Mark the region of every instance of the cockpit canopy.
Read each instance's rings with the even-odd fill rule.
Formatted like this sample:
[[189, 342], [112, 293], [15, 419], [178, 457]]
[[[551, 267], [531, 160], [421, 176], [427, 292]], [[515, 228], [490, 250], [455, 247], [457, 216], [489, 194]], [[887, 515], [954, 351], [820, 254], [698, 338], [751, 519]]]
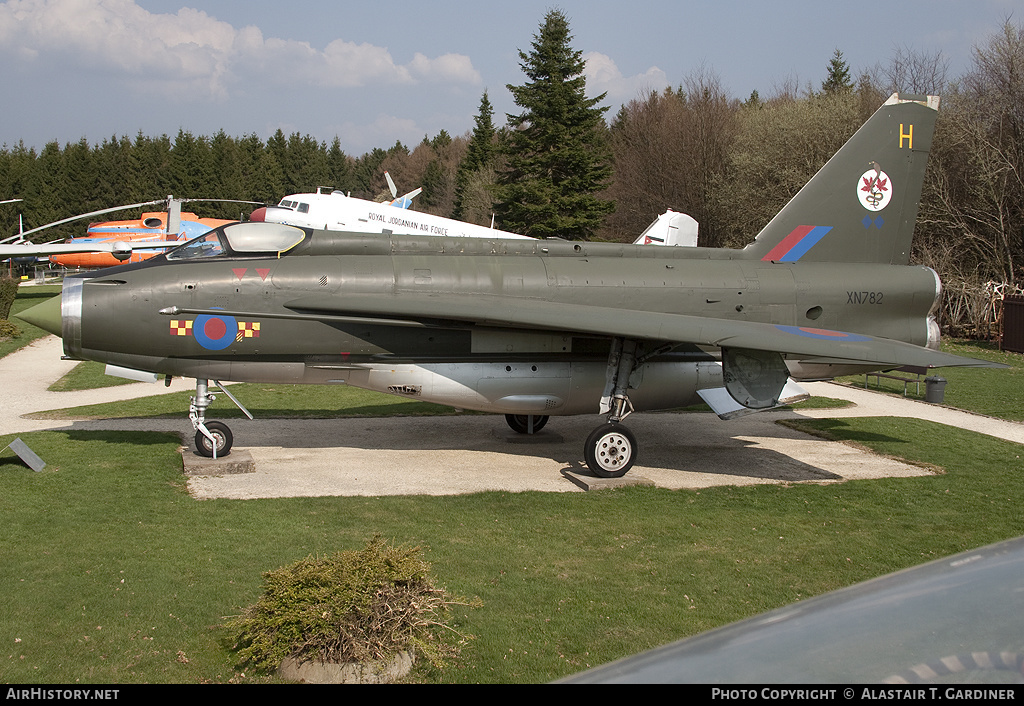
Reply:
[[305, 239], [307, 232], [300, 228], [276, 223], [249, 222], [229, 224], [198, 237], [167, 253], [167, 260], [180, 260], [226, 256], [242, 256], [275, 254], [279, 255], [293, 248]]

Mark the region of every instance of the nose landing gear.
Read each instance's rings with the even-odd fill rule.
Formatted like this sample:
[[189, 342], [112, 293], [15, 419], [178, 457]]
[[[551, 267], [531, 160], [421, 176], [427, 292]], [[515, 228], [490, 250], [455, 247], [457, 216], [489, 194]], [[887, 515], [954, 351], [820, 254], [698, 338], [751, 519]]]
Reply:
[[196, 449], [202, 456], [215, 459], [229, 455], [233, 440], [232, 433], [227, 425], [218, 421], [210, 421], [196, 431], [195, 438]]
[[[215, 399], [214, 395], [210, 394], [208, 390], [208, 379], [196, 379], [196, 396], [191, 398], [189, 417], [193, 427], [196, 431], [194, 439], [197, 452], [202, 456], [215, 459], [229, 455], [233, 442], [233, 436], [228, 426], [221, 421], [214, 421], [206, 422], [205, 417], [206, 410]], [[253, 416], [233, 395], [218, 382], [214, 380], [214, 384], [251, 420]]]

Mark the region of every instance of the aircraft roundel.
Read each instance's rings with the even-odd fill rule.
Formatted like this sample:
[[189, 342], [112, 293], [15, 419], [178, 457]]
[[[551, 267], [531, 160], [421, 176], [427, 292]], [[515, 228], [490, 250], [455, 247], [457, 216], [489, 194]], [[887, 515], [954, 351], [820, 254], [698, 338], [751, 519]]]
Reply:
[[889, 177], [884, 171], [872, 169], [867, 171], [860, 177], [857, 187], [857, 195], [863, 207], [872, 212], [880, 211], [887, 206], [892, 196], [892, 185]]
[[192, 330], [193, 336], [202, 347], [208, 350], [223, 350], [235, 341], [238, 330], [238, 325], [235, 317], [223, 315], [198, 315], [195, 320]]

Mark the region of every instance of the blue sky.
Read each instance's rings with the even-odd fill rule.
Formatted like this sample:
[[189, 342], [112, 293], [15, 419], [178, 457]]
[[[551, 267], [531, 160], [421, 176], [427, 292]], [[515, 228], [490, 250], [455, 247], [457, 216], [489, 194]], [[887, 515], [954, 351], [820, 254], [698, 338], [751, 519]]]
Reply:
[[411, 146], [443, 129], [456, 136], [470, 129], [483, 91], [487, 89], [499, 123], [516, 108], [505, 85], [524, 82], [517, 51], [528, 49], [548, 9], [559, 8], [570, 18], [574, 46], [587, 58], [588, 93], [607, 92], [610, 114], [643, 91], [678, 85], [700, 69], [716, 74], [729, 94], [745, 99], [755, 88], [764, 97], [787, 81], [819, 87], [835, 48], [842, 51], [854, 74], [889, 59], [897, 47], [944, 55], [954, 77], [970, 67], [972, 46], [985, 42], [1007, 19], [1024, 24], [1024, 0], [910, 0], [868, 4], [794, 0], [757, 1], [605, 0], [549, 2], [428, 1], [344, 2], [321, 0], [11, 0], [0, 3], [0, 144], [40, 147], [48, 141], [73, 142], [85, 137], [91, 144], [116, 135], [174, 135], [181, 129], [208, 136], [220, 129], [235, 137], [254, 133], [265, 139], [279, 128], [329, 142], [337, 134], [346, 153], [356, 155], [400, 141]]

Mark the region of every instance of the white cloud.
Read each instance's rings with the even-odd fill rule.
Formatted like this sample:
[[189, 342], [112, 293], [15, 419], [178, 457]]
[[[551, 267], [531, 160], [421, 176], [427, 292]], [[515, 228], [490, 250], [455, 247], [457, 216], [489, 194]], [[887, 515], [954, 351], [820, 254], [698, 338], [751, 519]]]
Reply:
[[650, 67], [643, 73], [628, 77], [624, 76], [614, 61], [607, 55], [597, 52], [586, 52], [583, 56], [586, 65], [584, 72], [587, 83], [587, 94], [593, 96], [608, 92], [607, 100], [612, 103], [625, 103], [650, 90], [662, 90], [670, 85], [665, 72], [656, 66]]
[[10, 0], [0, 5], [0, 51], [13, 55], [15, 61], [53, 64], [71, 71], [78, 69], [107, 73], [131, 82], [147, 85], [154, 91], [187, 89], [197, 93], [199, 98], [221, 98], [254, 82], [293, 86], [300, 85], [349, 88], [374, 84], [457, 83], [480, 84], [480, 77], [467, 56], [446, 54], [433, 59], [418, 53], [408, 65], [397, 64], [386, 48], [336, 39], [320, 50], [305, 42], [264, 37], [259, 28], [248, 26], [239, 29], [200, 10], [183, 8], [176, 14], [153, 14], [138, 6], [133, 0]]
[[228, 24], [214, 20], [202, 12], [185, 8], [176, 15], [152, 15], [129, 0], [11, 0], [0, 7], [0, 45], [15, 50], [20, 56], [65, 63], [68, 69], [83, 68], [123, 74], [130, 77], [149, 76], [174, 76], [184, 79], [205, 81], [208, 89], [217, 90], [225, 73], [235, 30]]
[[477, 85], [483, 83], [478, 71], [474, 69], [468, 56], [457, 54], [445, 54], [435, 59], [431, 59], [422, 54], [417, 52], [409, 66], [412, 74], [427, 82], [438, 83], [461, 83]]
[[376, 82], [391, 83], [412, 83], [412, 77], [407, 67], [396, 65], [391, 55], [386, 49], [368, 44], [358, 44], [338, 39], [328, 44], [323, 55], [326, 70], [331, 73], [319, 79], [330, 85], [346, 87], [361, 86]]

